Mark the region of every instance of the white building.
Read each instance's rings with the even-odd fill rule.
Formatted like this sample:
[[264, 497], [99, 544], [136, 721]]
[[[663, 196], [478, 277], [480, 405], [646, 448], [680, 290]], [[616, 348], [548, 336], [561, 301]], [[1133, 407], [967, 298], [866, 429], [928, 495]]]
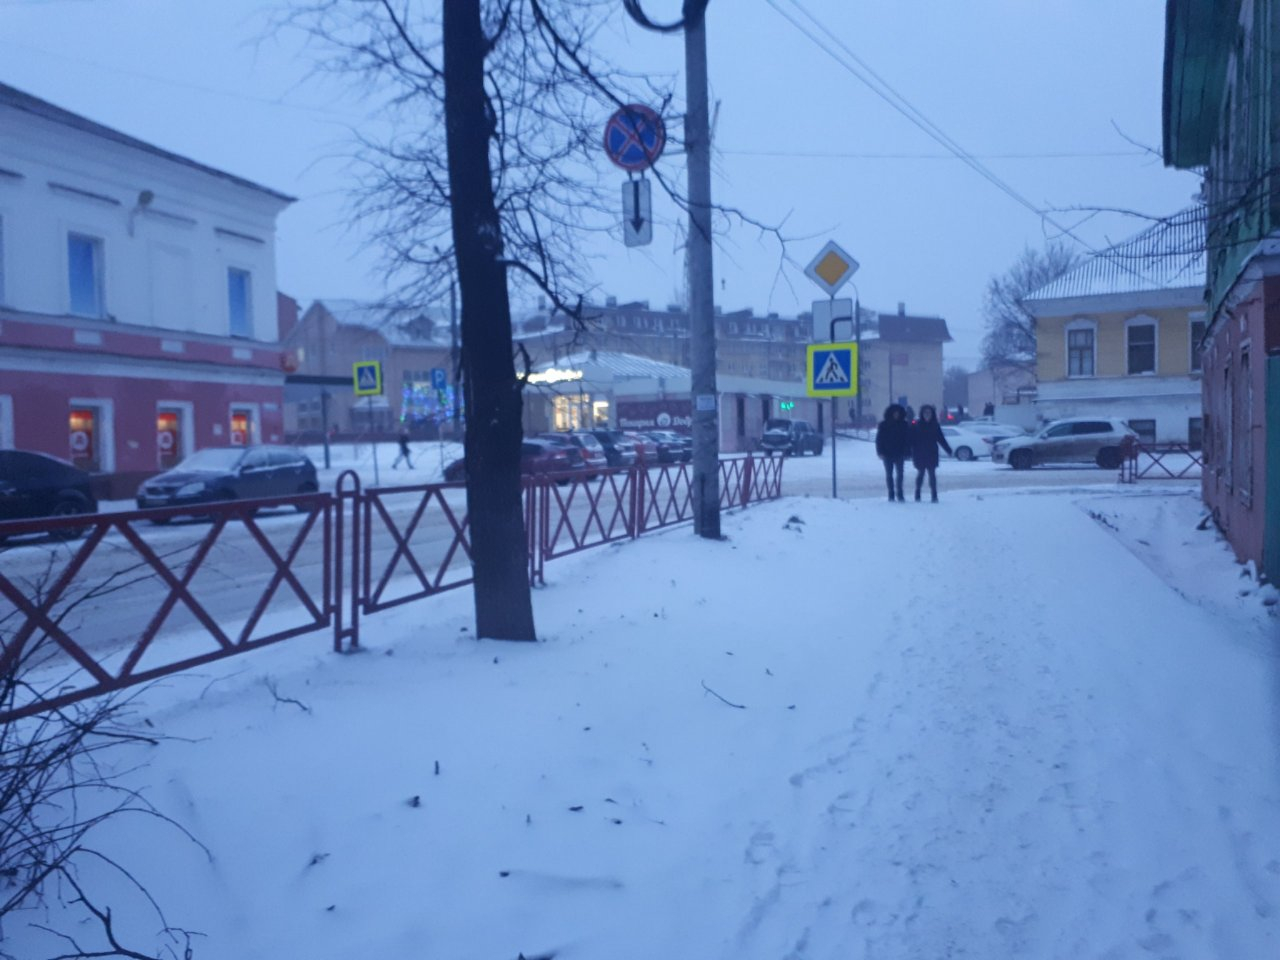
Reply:
[[293, 198], [128, 136], [8, 86], [0, 85], [0, 443], [52, 453], [104, 474], [146, 475], [198, 446], [279, 438], [283, 377], [277, 346], [275, 220]]

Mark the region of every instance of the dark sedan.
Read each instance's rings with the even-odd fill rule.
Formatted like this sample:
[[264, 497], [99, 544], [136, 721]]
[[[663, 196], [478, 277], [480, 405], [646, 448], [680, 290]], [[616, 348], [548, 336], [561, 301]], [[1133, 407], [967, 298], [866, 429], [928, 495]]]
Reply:
[[692, 457], [692, 441], [690, 437], [670, 431], [653, 430], [646, 433], [658, 444], [657, 459], [659, 463], [689, 462]]
[[[584, 465], [579, 449], [574, 445], [535, 438], [527, 438], [522, 441], [520, 465], [520, 472], [525, 475], [562, 474], [582, 470]], [[443, 479], [449, 483], [466, 482], [466, 462], [463, 457], [452, 462], [444, 468]], [[557, 482], [568, 482], [562, 478]]]
[[[66, 461], [40, 453], [26, 451], [0, 450], [0, 521], [45, 517], [70, 516], [97, 512], [97, 503], [92, 491], [90, 475]], [[69, 528], [60, 534], [65, 537], [75, 536], [82, 532], [80, 528]]]
[[305, 455], [294, 449], [281, 446], [262, 445], [243, 447], [208, 448], [190, 455], [173, 469], [148, 480], [139, 488], [136, 499], [139, 509], [203, 504], [212, 502], [287, 496], [317, 492], [318, 488], [315, 466]]
[[639, 455], [635, 443], [619, 430], [594, 430], [592, 433], [603, 448], [609, 467], [630, 467], [636, 463]]

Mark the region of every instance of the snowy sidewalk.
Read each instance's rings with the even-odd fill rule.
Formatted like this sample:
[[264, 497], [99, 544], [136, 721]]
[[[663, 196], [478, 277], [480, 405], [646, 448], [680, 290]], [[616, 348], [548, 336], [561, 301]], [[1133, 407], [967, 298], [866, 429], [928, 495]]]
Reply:
[[[793, 499], [726, 516], [727, 543], [704, 543], [682, 529], [555, 562], [535, 600], [542, 645], [474, 642], [463, 591], [366, 620], [369, 655], [338, 659], [301, 640], [209, 673], [174, 680], [147, 695], [157, 729], [191, 741], [163, 743], [131, 781], [213, 850], [214, 862], [171, 831], [132, 820], [111, 846], [160, 898], [170, 922], [205, 932], [195, 958], [514, 960], [518, 953], [562, 959], [855, 960], [862, 958], [1267, 958], [1280, 955], [1280, 683], [1272, 618], [1212, 532], [1197, 532], [1194, 498], [1015, 492], [945, 497], [941, 505]], [[1160, 546], [1160, 559], [1135, 556], [1090, 510], [1125, 534]], [[116, 921], [139, 928], [140, 907], [121, 899]], [[271, 697], [264, 676], [310, 712]]]

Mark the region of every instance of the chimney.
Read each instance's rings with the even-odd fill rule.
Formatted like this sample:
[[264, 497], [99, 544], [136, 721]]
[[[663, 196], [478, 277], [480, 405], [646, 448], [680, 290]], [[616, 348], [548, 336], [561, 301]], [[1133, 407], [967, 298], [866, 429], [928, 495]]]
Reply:
[[899, 301], [898, 304], [898, 312], [897, 310], [899, 316], [905, 316], [905, 302]]
[[605, 305], [608, 307], [617, 307], [617, 300], [616, 296], [607, 296]]
[[299, 304], [294, 298], [277, 291], [277, 314], [278, 340], [284, 340], [299, 321]]

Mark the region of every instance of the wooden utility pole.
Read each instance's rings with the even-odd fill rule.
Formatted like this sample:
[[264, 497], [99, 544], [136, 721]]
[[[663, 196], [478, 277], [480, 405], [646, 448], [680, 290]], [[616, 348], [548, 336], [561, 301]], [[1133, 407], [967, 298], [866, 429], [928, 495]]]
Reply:
[[691, 345], [691, 383], [693, 454], [692, 495], [694, 532], [707, 539], [721, 539], [720, 513], [718, 391], [716, 384], [716, 346], [711, 218], [710, 133], [708, 98], [705, 11], [709, 0], [684, 0], [682, 21], [667, 25], [656, 24], [643, 13], [638, 0], [622, 0], [630, 17], [644, 27], [663, 32], [684, 31], [686, 72], [686, 113], [684, 129], [688, 174], [688, 198], [689, 234], [687, 248]]

